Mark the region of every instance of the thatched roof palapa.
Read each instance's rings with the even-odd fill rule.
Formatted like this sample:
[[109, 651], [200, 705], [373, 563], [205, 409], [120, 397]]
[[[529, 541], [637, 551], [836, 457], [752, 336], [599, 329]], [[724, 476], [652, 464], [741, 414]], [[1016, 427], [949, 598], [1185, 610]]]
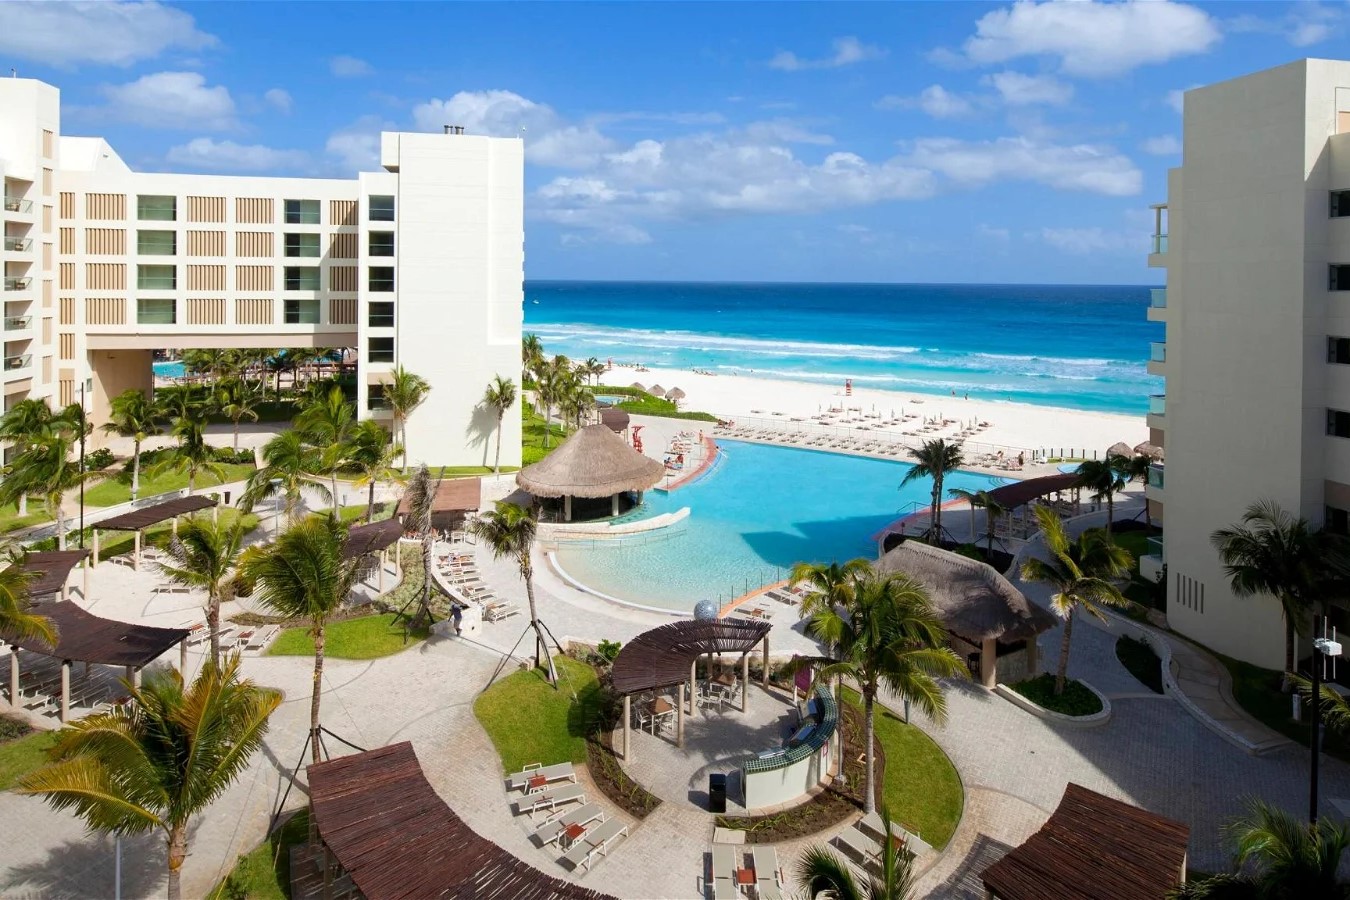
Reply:
[[676, 387], [665, 393], [665, 398], [672, 401], [676, 401], [684, 399], [687, 395], [680, 388]]
[[940, 618], [949, 631], [975, 643], [988, 639], [1009, 643], [1030, 639], [1054, 626], [1058, 620], [1050, 613], [1033, 604], [1004, 577], [987, 564], [912, 540], [907, 540], [884, 555], [875, 565], [879, 572], [907, 574], [925, 585]]
[[657, 484], [665, 474], [665, 467], [659, 462], [636, 451], [605, 424], [596, 424], [577, 430], [544, 460], [520, 470], [516, 479], [519, 487], [537, 497], [564, 497], [601, 498], [628, 491], [644, 491]]
[[1124, 456], [1128, 457], [1133, 455], [1134, 451], [1129, 445], [1122, 441], [1114, 444], [1109, 447], [1106, 452], [1107, 457], [1118, 456]]
[[1161, 460], [1165, 457], [1163, 448], [1155, 445], [1149, 441], [1145, 441], [1132, 448], [1135, 455], [1146, 455], [1156, 460]]
[[658, 397], [665, 397], [665, 390], [660, 384], [654, 384], [648, 389], [648, 393]]
[[641, 382], [635, 382], [630, 385], [630, 388], [645, 392], [647, 390]]
[[624, 410], [614, 407], [600, 409], [600, 422], [615, 432], [622, 432], [628, 428], [631, 420], [629, 414]]

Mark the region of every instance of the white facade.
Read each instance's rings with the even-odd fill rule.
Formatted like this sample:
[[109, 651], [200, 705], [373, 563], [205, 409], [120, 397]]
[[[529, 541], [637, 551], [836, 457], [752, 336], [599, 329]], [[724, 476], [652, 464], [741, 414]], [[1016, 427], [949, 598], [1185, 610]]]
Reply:
[[[1269, 597], [1237, 598], [1231, 592], [1210, 535], [1237, 522], [1251, 502], [1268, 498], [1317, 525], [1343, 527], [1350, 507], [1350, 365], [1338, 362], [1335, 338], [1350, 338], [1350, 277], [1336, 278], [1336, 266], [1350, 264], [1350, 200], [1333, 208], [1334, 192], [1350, 189], [1350, 61], [1306, 60], [1185, 93], [1183, 165], [1171, 172], [1150, 264], [1167, 268], [1167, 291], [1155, 297], [1148, 316], [1166, 324], [1165, 346], [1155, 347], [1150, 370], [1166, 377], [1166, 398], [1155, 398], [1149, 421], [1167, 456], [1146, 492], [1165, 519], [1163, 557], [1167, 563], [1169, 623], [1178, 631], [1232, 657], [1273, 668], [1283, 666], [1283, 627], [1278, 604]], [[1350, 340], [1341, 357], [1350, 363]]]
[[[523, 289], [523, 152], [521, 140], [450, 134], [383, 134], [382, 172], [363, 173], [353, 180], [140, 173], [132, 171], [102, 139], [60, 137], [58, 90], [29, 79], [0, 79], [0, 168], [5, 190], [5, 364], [1, 370], [7, 404], [26, 396], [50, 397], [54, 405], [75, 402], [83, 380], [93, 423], [101, 424], [110, 397], [130, 387], [151, 388], [153, 349], [318, 347], [353, 348], [359, 357], [358, 411], [388, 420], [379, 387], [399, 365], [431, 384], [429, 399], [407, 422], [409, 459], [436, 465], [490, 465], [495, 449], [496, 416], [478, 405], [486, 386], [497, 374], [519, 382]], [[501, 464], [520, 465], [519, 408], [505, 416]]]

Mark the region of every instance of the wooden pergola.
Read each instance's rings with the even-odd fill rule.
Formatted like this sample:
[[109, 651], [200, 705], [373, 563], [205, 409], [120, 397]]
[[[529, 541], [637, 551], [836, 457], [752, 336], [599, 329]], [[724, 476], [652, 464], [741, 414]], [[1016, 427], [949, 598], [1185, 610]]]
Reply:
[[[344, 544], [343, 555], [345, 559], [355, 559], [369, 555], [378, 554], [378, 590], [383, 593], [385, 585], [385, 570], [389, 548], [397, 544], [403, 533], [403, 524], [395, 518], [352, 527]], [[401, 564], [398, 553], [394, 553], [395, 572], [399, 573]]]
[[[70, 572], [91, 555], [89, 550], [66, 550], [61, 551], [30, 552], [25, 555], [19, 565], [33, 580], [29, 582], [27, 590], [30, 597], [38, 598], [59, 593], [62, 601], [69, 600], [67, 583]], [[89, 598], [88, 567], [83, 570], [83, 593], [86, 603]]]
[[213, 517], [218, 516], [218, 504], [216, 500], [202, 495], [189, 495], [138, 509], [92, 524], [92, 565], [97, 566], [99, 562], [99, 530], [134, 531], [133, 569], [139, 569], [142, 537], [142, 532], [150, 526], [168, 520], [172, 521], [172, 533], [176, 537], [179, 517], [209, 508], [213, 510]]

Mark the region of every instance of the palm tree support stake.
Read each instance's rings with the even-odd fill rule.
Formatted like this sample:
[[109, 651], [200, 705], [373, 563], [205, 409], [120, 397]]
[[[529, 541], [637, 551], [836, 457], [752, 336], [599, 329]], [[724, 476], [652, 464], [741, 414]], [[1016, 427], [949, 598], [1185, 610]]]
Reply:
[[316, 731], [311, 731], [307, 736], [296, 764], [293, 768], [293, 775], [287, 782], [286, 788], [277, 804], [274, 808], [270, 819], [267, 834], [271, 834], [278, 824], [278, 820], [285, 806], [286, 801], [304, 763], [305, 756], [309, 753], [313, 742], [317, 741], [324, 759], [331, 759], [331, 755], [323, 739], [324, 733], [357, 752], [367, 753], [366, 749], [352, 743], [321, 724]]

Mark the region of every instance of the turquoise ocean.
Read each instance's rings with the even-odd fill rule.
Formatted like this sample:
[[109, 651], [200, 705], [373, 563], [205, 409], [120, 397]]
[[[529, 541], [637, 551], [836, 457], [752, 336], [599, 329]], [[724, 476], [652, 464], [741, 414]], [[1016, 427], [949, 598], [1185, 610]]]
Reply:
[[1149, 394], [1162, 392], [1162, 380], [1146, 373], [1149, 342], [1163, 340], [1163, 326], [1146, 320], [1149, 286], [888, 284], [695, 283], [560, 281], [530, 280], [525, 284], [525, 331], [538, 334], [549, 354], [755, 376], [837, 384], [849, 377], [859, 387], [905, 392], [968, 393], [971, 397], [1142, 416], [1147, 410]]

